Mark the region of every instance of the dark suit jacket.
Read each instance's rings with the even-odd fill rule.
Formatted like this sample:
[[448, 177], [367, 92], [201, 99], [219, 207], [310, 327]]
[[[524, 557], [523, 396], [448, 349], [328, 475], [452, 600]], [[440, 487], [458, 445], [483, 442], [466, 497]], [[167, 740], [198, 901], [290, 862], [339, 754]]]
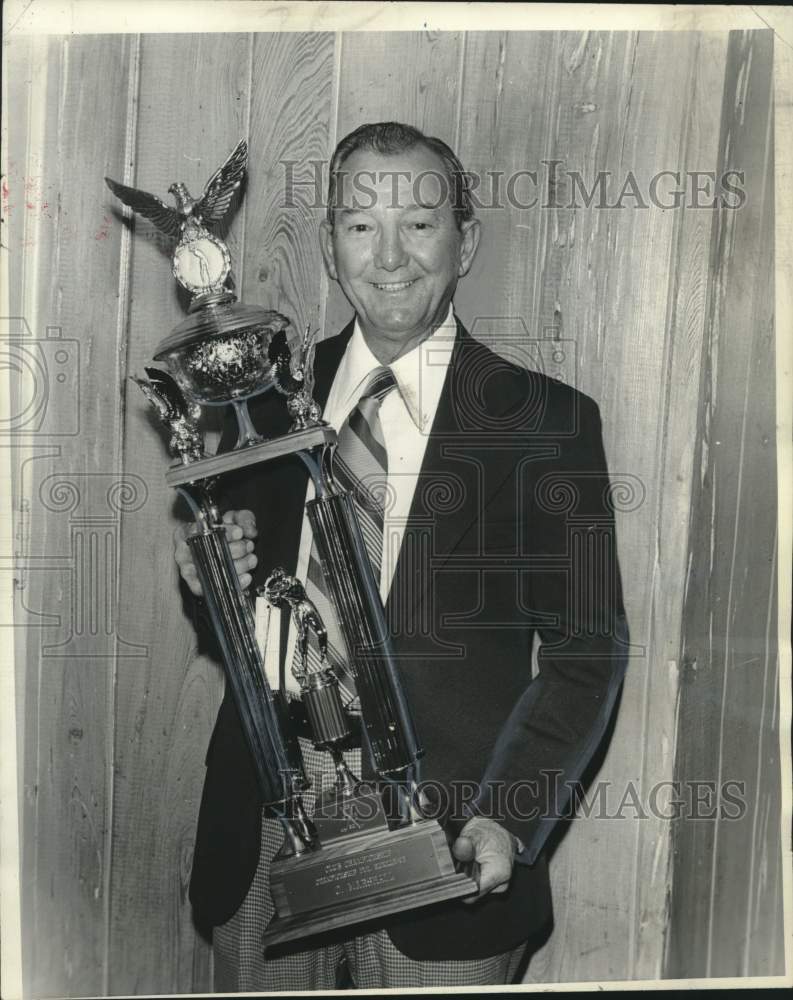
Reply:
[[[386, 610], [402, 675], [424, 754], [421, 775], [441, 816], [455, 829], [472, 811], [498, 820], [525, 842], [508, 890], [471, 906], [455, 901], [387, 919], [390, 936], [400, 950], [417, 959], [476, 958], [508, 950], [549, 924], [552, 911], [547, 866], [542, 849], [548, 833], [571, 799], [568, 783], [577, 781], [603, 736], [625, 670], [627, 640], [598, 408], [590, 398], [563, 384], [507, 363], [470, 337], [458, 322], [458, 336], [426, 451]], [[223, 922], [235, 912], [247, 892], [258, 861], [261, 805], [249, 756], [228, 688], [208, 750], [190, 893], [197, 921], [209, 927]], [[227, 479], [223, 507], [253, 509], [259, 526], [255, 587], [277, 564], [295, 572], [307, 475], [300, 460], [288, 457]], [[351, 323], [341, 334], [317, 346], [315, 397], [323, 405], [353, 328]], [[287, 430], [284, 400], [268, 393], [252, 405], [253, 421], [262, 432], [274, 434]], [[531, 654], [535, 631], [541, 636], [537, 678], [532, 679]]]

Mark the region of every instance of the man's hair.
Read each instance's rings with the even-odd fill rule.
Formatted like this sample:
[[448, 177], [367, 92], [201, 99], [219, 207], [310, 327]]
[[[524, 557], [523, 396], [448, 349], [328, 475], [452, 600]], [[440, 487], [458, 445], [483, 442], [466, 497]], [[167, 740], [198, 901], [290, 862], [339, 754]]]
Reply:
[[339, 175], [344, 162], [357, 150], [364, 149], [384, 155], [393, 155], [422, 145], [436, 154], [442, 161], [448, 184], [450, 200], [457, 226], [462, 229], [462, 223], [473, 218], [474, 212], [470, 189], [470, 179], [458, 157], [448, 145], [438, 138], [426, 135], [415, 127], [397, 122], [381, 122], [363, 124], [339, 141], [330, 162], [327, 214], [328, 221], [333, 224], [333, 214]]

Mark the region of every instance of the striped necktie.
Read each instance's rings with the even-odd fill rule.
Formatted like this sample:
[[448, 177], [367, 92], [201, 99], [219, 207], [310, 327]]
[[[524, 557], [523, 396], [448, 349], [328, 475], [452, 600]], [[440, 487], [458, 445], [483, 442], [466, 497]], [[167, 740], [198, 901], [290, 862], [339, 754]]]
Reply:
[[[380, 582], [383, 547], [383, 531], [388, 460], [379, 414], [381, 402], [397, 382], [389, 368], [378, 368], [369, 377], [358, 403], [351, 412], [340, 430], [333, 467], [336, 484], [352, 494], [375, 581]], [[328, 659], [338, 680], [344, 704], [354, 712], [358, 706], [354, 674], [345, 647], [335, 612], [329, 599], [315, 543], [312, 542], [305, 588], [307, 596], [317, 607], [328, 633]], [[307, 668], [310, 673], [320, 669], [320, 657], [313, 640], [309, 646]], [[302, 668], [299, 650], [296, 645], [292, 668], [299, 672]]]

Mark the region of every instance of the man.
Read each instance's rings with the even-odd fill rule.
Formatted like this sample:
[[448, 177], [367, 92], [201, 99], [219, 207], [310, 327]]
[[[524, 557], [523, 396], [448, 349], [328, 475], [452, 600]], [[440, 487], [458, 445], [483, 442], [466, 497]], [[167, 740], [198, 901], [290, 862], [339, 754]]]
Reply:
[[[551, 903], [544, 847], [550, 830], [603, 735], [623, 675], [627, 642], [598, 410], [593, 401], [562, 384], [509, 364], [472, 339], [452, 313], [457, 282], [471, 267], [481, 236], [462, 166], [447, 145], [397, 122], [363, 126], [341, 141], [331, 162], [328, 213], [320, 234], [324, 262], [355, 310], [353, 323], [317, 347], [315, 396], [342, 439], [365, 417], [362, 438], [380, 458], [386, 485], [376, 554], [371, 553], [405, 687], [424, 749], [423, 780], [453, 836], [453, 854], [478, 870], [478, 896], [399, 915], [269, 957], [262, 955], [261, 935], [274, 910], [266, 888], [269, 864], [282, 839], [276, 821], [262, 818], [252, 768], [228, 691], [209, 746], [190, 896], [198, 922], [214, 927], [217, 990], [331, 989], [344, 961], [357, 988], [468, 985], [510, 982], [525, 955], [527, 943], [551, 923]], [[242, 584], [260, 583], [277, 564], [306, 580], [312, 560], [310, 533], [302, 518], [308, 477], [297, 460], [283, 460], [226, 482], [227, 530]], [[288, 427], [283, 401], [269, 394], [254, 402], [253, 421], [274, 435]], [[289, 677], [295, 637], [280, 632], [280, 681], [292, 697], [293, 718], [300, 720], [299, 691]], [[176, 557], [183, 579], [197, 596], [201, 590], [181, 529], [176, 536]], [[321, 778], [322, 764], [306, 739], [301, 741], [308, 770]], [[532, 646], [539, 634], [538, 676], [532, 681]], [[353, 766], [368, 768], [358, 749], [348, 756]]]

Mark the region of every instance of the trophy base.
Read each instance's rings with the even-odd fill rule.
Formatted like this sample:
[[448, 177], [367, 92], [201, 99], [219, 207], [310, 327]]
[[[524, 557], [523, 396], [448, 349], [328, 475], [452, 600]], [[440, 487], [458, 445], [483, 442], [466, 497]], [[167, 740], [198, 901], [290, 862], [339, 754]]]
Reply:
[[456, 871], [444, 832], [435, 820], [422, 820], [411, 825], [392, 831], [351, 835], [309, 854], [274, 860], [271, 866], [270, 887], [277, 914], [262, 938], [266, 947], [470, 894], [478, 891], [477, 883], [467, 875]]

